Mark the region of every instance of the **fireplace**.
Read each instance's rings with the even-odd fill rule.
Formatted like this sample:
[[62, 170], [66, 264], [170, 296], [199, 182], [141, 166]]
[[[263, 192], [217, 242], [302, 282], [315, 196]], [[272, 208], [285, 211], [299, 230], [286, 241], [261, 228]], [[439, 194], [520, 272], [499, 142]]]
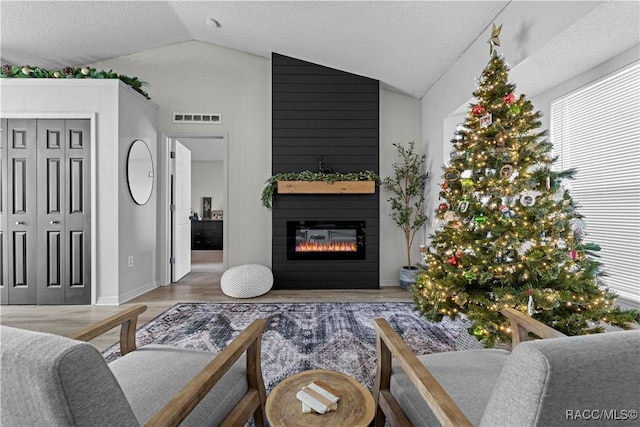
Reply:
[[362, 260], [366, 258], [365, 234], [366, 230], [365, 221], [287, 221], [287, 260]]

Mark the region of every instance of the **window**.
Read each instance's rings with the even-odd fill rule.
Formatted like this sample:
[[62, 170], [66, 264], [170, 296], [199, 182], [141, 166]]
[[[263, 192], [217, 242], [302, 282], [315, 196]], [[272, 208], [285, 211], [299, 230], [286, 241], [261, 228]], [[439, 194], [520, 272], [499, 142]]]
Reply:
[[573, 168], [577, 170], [574, 179], [566, 182], [567, 187], [578, 204], [578, 211], [585, 217], [586, 229], [585, 241], [599, 244], [602, 249], [599, 254], [606, 275], [603, 279], [606, 286], [617, 292], [620, 298], [636, 304], [640, 303], [640, 63], [636, 62], [602, 79], [553, 101], [551, 105], [551, 141], [554, 145], [554, 154], [560, 158], [555, 166], [559, 170]]

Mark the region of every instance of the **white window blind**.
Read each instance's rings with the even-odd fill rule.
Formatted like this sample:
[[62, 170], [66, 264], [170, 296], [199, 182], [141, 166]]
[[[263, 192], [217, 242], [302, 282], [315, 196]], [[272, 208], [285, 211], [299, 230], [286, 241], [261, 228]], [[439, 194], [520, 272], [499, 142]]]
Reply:
[[555, 166], [557, 170], [577, 169], [574, 179], [566, 183], [586, 223], [586, 241], [599, 244], [602, 249], [599, 253], [605, 275], [603, 279], [605, 285], [618, 293], [619, 298], [636, 304], [640, 304], [640, 63], [636, 62], [615, 73], [551, 102], [551, 141], [554, 146], [554, 154], [560, 158]]

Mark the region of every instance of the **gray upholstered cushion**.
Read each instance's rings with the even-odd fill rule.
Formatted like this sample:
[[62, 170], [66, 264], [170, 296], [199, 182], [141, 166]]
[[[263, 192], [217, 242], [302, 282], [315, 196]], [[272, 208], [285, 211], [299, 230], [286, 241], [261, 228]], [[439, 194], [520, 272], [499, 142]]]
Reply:
[[[217, 354], [209, 352], [180, 349], [173, 347], [158, 345], [146, 345], [109, 364], [120, 384], [140, 424], [144, 424], [203, 368]], [[182, 426], [217, 426], [229, 413], [248, 390], [246, 378], [246, 361], [243, 356], [227, 373], [184, 421]]]
[[[640, 411], [640, 330], [531, 341], [516, 346], [497, 383], [482, 419], [483, 426], [558, 426], [563, 425], [580, 426], [633, 425], [637, 420], [624, 419], [624, 411]], [[610, 411], [605, 418], [601, 412], [596, 413], [592, 411]], [[607, 420], [611, 416], [618, 419]]]
[[[437, 353], [417, 357], [421, 361], [438, 381], [474, 425], [479, 423], [492, 391], [501, 371], [510, 353], [504, 350], [482, 349], [477, 350]], [[400, 366], [394, 364], [391, 378], [390, 391], [407, 416], [414, 426], [435, 426], [440, 424]]]
[[136, 426], [137, 421], [121, 389], [100, 353], [92, 345], [59, 336], [0, 326], [1, 383], [0, 388], [0, 426]]

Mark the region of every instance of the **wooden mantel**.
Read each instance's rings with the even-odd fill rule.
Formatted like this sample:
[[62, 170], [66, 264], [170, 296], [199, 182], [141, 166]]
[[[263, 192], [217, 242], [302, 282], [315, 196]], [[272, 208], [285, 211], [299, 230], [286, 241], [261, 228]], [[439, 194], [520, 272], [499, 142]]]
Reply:
[[281, 194], [370, 194], [375, 193], [375, 181], [337, 181], [333, 182], [319, 181], [278, 181], [278, 193]]

